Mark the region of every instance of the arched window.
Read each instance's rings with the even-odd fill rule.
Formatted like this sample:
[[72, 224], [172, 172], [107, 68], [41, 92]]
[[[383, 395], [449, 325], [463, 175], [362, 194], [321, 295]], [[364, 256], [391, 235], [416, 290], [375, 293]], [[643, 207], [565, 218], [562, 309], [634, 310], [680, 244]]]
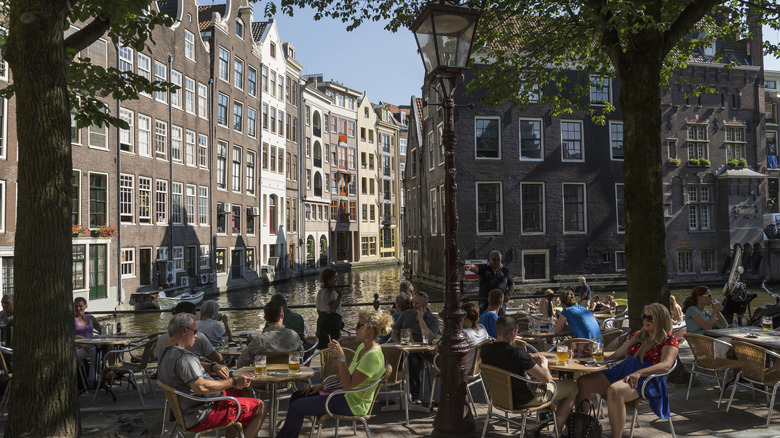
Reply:
[[328, 244], [327, 240], [325, 236], [321, 236], [320, 241], [320, 259], [322, 260], [326, 260], [328, 256], [327, 257], [328, 251]]
[[321, 117], [318, 111], [314, 111], [312, 123], [313, 125], [313, 132], [314, 136], [321, 137]]
[[315, 172], [314, 179], [314, 195], [320, 197], [322, 196], [322, 178], [320, 174], [320, 172]]
[[307, 260], [311, 260], [313, 261], [315, 257], [315, 241], [313, 236], [309, 235], [307, 238]]

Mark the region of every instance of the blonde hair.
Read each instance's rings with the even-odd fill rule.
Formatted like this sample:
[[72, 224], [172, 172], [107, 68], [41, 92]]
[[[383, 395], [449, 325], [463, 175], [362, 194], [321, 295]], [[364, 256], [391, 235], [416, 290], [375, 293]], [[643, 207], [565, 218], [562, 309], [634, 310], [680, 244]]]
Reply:
[[366, 328], [370, 328], [374, 332], [376, 337], [386, 337], [390, 332], [392, 324], [392, 318], [387, 314], [383, 314], [373, 311], [361, 311], [359, 314], [359, 319], [362, 319]]
[[629, 341], [629, 346], [636, 344], [641, 344], [638, 351], [633, 356], [643, 364], [645, 354], [665, 340], [671, 332], [673, 324], [669, 310], [663, 305], [659, 303], [653, 303], [644, 307], [643, 314], [646, 312], [653, 316], [654, 330], [652, 335], [643, 328], [640, 332]]

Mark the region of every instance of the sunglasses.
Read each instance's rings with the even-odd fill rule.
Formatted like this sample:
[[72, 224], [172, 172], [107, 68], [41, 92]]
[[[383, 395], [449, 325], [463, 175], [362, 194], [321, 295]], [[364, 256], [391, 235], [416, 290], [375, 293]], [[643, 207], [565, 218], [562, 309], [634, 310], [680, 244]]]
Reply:
[[641, 319], [644, 321], [653, 322], [654, 320], [653, 316], [652, 315], [642, 314]]
[[197, 328], [195, 329], [188, 327], [184, 327], [184, 328], [192, 331], [194, 335], [198, 333], [198, 329]]

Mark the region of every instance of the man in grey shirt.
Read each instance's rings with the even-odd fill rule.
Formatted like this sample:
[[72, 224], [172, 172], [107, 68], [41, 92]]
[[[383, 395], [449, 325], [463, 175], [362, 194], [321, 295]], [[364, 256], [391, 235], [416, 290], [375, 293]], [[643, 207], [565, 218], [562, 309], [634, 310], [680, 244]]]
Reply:
[[[221, 363], [223, 359], [221, 355], [213, 346], [206, 336], [197, 336], [193, 346], [189, 350], [201, 358], [206, 358], [212, 362]], [[158, 339], [154, 352], [157, 359], [161, 358], [163, 352], [170, 343], [170, 337], [167, 333], [163, 333]], [[195, 315], [196, 311], [196, 304], [188, 302], [181, 302], [173, 309], [173, 314], [186, 313]]]
[[[424, 292], [416, 292], [412, 300], [412, 309], [404, 311], [396, 321], [392, 328], [392, 341], [399, 344], [400, 338], [400, 331], [403, 329], [412, 329], [412, 338], [414, 342], [421, 342], [423, 330], [425, 331], [428, 340], [432, 341], [439, 332], [439, 320], [428, 308], [428, 295]], [[422, 370], [423, 357], [419, 354], [411, 354], [409, 357], [410, 392], [415, 403], [419, 398], [420, 390], [420, 374]]]
[[237, 367], [251, 366], [256, 355], [271, 355], [296, 351], [302, 354], [303, 350], [303, 346], [299, 336], [296, 332], [283, 326], [283, 321], [284, 315], [282, 306], [278, 301], [272, 300], [264, 306], [264, 317], [267, 323], [266, 327], [260, 335], [253, 335], [249, 343], [237, 361]]

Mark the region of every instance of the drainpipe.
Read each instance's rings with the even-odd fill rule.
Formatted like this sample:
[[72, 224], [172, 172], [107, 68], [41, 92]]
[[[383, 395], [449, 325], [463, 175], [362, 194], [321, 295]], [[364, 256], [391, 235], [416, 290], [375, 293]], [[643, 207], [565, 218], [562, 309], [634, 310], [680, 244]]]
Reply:
[[214, 185], [214, 178], [215, 172], [213, 172], [214, 162], [214, 136], [216, 135], [213, 124], [213, 90], [214, 84], [213, 77], [210, 77], [208, 83], [208, 108], [209, 140], [209, 192], [210, 196], [209, 209], [209, 218], [210, 246], [210, 264], [215, 276], [215, 288], [216, 286], [216, 276], [217, 274], [215, 262], [215, 253], [216, 243], [215, 224], [216, 218], [213, 213], [215, 200]]
[[[120, 135], [117, 135], [116, 167], [117, 171], [116, 174], [117, 212], [117, 230], [119, 231], [117, 237], [117, 307], [123, 303], [123, 290], [121, 270], [122, 244], [121, 221], [121, 142]], [[121, 99], [116, 99], [117, 115], [119, 115], [121, 106]]]
[[[168, 142], [169, 180], [168, 188], [169, 210], [168, 220], [169, 234], [169, 253], [168, 260], [173, 260], [174, 237], [173, 228], [173, 203], [172, 196], [173, 174], [172, 151], [172, 112], [171, 93], [169, 90], [168, 95]], [[172, 67], [173, 56], [169, 53], [168, 58], [168, 73], [170, 74]]]

